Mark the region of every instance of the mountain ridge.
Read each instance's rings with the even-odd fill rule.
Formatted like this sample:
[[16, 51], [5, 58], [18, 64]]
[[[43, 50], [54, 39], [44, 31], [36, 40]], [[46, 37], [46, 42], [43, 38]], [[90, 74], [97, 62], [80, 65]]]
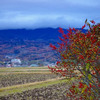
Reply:
[[[0, 30], [0, 39], [8, 39], [6, 40], [15, 39], [27, 39], [31, 40], [42, 39], [46, 40], [51, 39], [57, 39], [59, 38], [57, 37], [62, 35], [58, 32], [59, 28], [54, 28], [56, 29], [52, 28], [40, 28], [38, 29], [12, 29]], [[64, 33], [68, 33], [67, 29], [62, 29], [66, 32]], [[86, 32], [85, 28], [84, 30], [81, 31]], [[81, 28], [76, 28], [79, 29], [81, 30]]]

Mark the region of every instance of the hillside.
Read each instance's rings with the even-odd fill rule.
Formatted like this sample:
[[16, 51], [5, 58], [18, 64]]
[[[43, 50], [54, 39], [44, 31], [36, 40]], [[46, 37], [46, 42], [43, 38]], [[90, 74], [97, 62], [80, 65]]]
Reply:
[[[0, 30], [0, 60], [1, 64], [7, 63], [10, 62], [11, 59], [17, 58], [21, 59], [23, 65], [30, 65], [34, 63], [39, 63], [37, 64], [44, 65], [48, 63], [48, 62], [50, 63], [54, 63], [57, 59], [56, 55], [51, 49], [49, 46], [50, 43], [56, 44], [56, 43], [58, 40], [58, 36], [62, 36], [61, 35], [58, 31], [58, 27], [57, 29], [49, 28], [42, 28], [44, 29], [40, 28], [42, 29], [27, 30], [29, 29], [14, 29], [4, 30]], [[66, 29], [65, 31], [64, 29], [65, 33], [67, 33]], [[85, 31], [87, 30], [82, 30]]]
[[57, 39], [57, 37], [59, 33], [58, 34], [58, 29], [48, 28], [42, 28], [44, 29], [41, 28], [39, 29], [30, 30], [32, 29], [28, 30], [29, 29], [12, 29], [4, 30], [0, 30], [0, 38], [1, 40], [4, 39], [8, 40], [13, 39], [19, 39], [24, 40], [22, 39], [26, 40], [24, 39], [29, 40], [34, 40], [41, 39], [45, 40], [52, 39]]

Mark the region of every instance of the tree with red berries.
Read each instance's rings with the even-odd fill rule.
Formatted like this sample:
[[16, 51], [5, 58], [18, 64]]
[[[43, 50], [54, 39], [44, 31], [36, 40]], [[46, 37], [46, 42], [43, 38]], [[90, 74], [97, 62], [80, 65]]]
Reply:
[[[78, 85], [71, 85], [73, 86], [69, 88], [69, 93], [67, 93], [67, 97], [76, 98], [76, 100], [94, 100], [94, 98], [98, 100], [99, 97], [100, 99], [100, 24], [95, 24], [95, 23], [92, 19], [91, 22], [90, 20], [91, 24], [87, 22], [87, 20], [86, 19], [84, 26], [82, 26], [82, 30], [80, 30], [73, 28], [69, 28], [67, 35], [62, 28], [59, 28], [59, 31], [62, 35], [63, 36], [58, 38], [62, 41], [59, 44], [58, 42], [58, 46], [56, 46], [52, 44], [50, 44], [50, 47], [57, 52], [60, 56], [60, 58], [55, 67], [53, 68], [49, 66], [48, 67], [52, 72], [61, 74], [62, 76], [69, 77], [69, 78], [76, 77], [80, 78], [80, 83], [79, 81]], [[88, 32], [84, 33], [81, 31], [87, 26], [85, 25], [89, 26]]]

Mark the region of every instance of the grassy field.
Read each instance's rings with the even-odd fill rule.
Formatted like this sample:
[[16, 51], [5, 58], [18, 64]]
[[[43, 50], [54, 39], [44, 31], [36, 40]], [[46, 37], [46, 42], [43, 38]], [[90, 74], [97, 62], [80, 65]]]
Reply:
[[[5, 100], [6, 96], [8, 96], [7, 98], [10, 96], [10, 98], [12, 98], [12, 97], [11, 94], [15, 96], [18, 96], [15, 94], [19, 93], [20, 94], [26, 91], [30, 91], [35, 89], [38, 88], [40, 89], [46, 87], [47, 90], [51, 88], [47, 88], [47, 87], [63, 83], [69, 82], [69, 79], [65, 80], [67, 79], [61, 78], [61, 77], [51, 73], [48, 69], [47, 67], [23, 67], [25, 68], [21, 67], [16, 67], [18, 68], [0, 68], [0, 97], [2, 98], [3, 96], [4, 100]], [[20, 100], [19, 97], [18, 100]], [[7, 100], [11, 100], [9, 99], [7, 99]], [[56, 87], [55, 90], [56, 92]], [[31, 100], [33, 99], [28, 99]], [[41, 91], [43, 91], [42, 89]], [[22, 98], [20, 99], [22, 100]], [[16, 100], [15, 98], [14, 100]], [[27, 100], [26, 98], [25, 100]], [[1, 100], [3, 99], [0, 99]], [[11, 99], [12, 100], [14, 99]]]
[[[10, 73], [21, 72], [49, 72], [49, 70], [47, 66], [43, 67], [19, 67], [5, 68], [0, 68], [0, 74], [5, 73]], [[39, 70], [40, 70], [41, 71], [39, 71]]]

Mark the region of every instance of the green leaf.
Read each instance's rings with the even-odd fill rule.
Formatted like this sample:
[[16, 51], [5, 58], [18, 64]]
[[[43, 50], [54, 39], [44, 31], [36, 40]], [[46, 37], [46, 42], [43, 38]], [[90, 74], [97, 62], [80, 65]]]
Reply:
[[93, 98], [94, 97], [90, 96], [90, 100], [93, 100]]
[[84, 85], [84, 88], [83, 88], [81, 93], [85, 93], [84, 92], [87, 87], [87, 85]]
[[78, 93], [79, 92], [78, 88], [75, 88], [75, 93]]
[[86, 69], [88, 72], [90, 64], [91, 63], [87, 63], [86, 65]]
[[88, 76], [89, 81], [90, 80], [91, 80], [92, 77], [90, 73]]
[[87, 72], [83, 71], [83, 74], [86, 75], [86, 73]]

